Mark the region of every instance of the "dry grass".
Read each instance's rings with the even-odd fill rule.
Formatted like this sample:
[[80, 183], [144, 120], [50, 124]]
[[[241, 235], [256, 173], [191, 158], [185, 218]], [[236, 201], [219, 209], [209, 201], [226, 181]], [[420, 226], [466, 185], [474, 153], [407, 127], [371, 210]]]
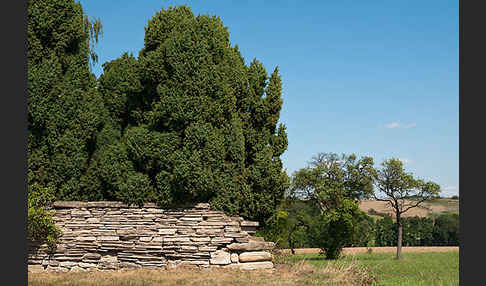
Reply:
[[73, 273], [29, 273], [29, 285], [75, 285], [79, 286], [92, 285], [126, 285], [134, 286], [165, 285], [169, 286], [182, 285], [237, 285], [241, 286], [260, 285], [276, 286], [299, 285], [353, 285], [364, 286], [371, 285], [376, 279], [367, 269], [357, 263], [333, 263], [323, 267], [315, 267], [304, 260], [291, 265], [287, 264], [277, 264], [274, 270], [265, 270], [245, 271], [229, 269], [213, 269], [209, 270], [191, 269], [177, 269], [165, 270], [145, 269], [118, 271], [105, 271]]

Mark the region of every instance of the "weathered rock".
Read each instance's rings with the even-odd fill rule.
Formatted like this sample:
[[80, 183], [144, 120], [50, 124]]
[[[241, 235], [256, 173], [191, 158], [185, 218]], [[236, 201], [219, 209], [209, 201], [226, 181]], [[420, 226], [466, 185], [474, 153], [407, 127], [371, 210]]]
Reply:
[[101, 254], [97, 253], [86, 253], [83, 257], [83, 259], [98, 260], [101, 258]]
[[119, 240], [119, 236], [100, 236], [99, 235], [98, 240], [103, 241], [114, 241]]
[[190, 240], [194, 242], [210, 242], [211, 240], [211, 238], [207, 237], [191, 237]]
[[240, 223], [240, 224], [243, 228], [243, 226], [246, 227], [258, 227], [259, 225], [259, 223], [255, 221], [247, 221], [245, 220]]
[[63, 230], [54, 254], [47, 255], [47, 244], [37, 245], [29, 243], [28, 265], [38, 265], [30, 270], [65, 271], [73, 271], [117, 269], [145, 267], [165, 267], [171, 265], [192, 265], [208, 268], [212, 266], [229, 267], [246, 264], [245, 268], [269, 267], [249, 264], [264, 259], [269, 263], [271, 254], [246, 254], [246, 252], [261, 251], [273, 248], [274, 244], [265, 242], [261, 239], [251, 238], [245, 228], [253, 234], [258, 223], [246, 221], [239, 217], [229, 217], [220, 211], [210, 210], [209, 204], [204, 204], [188, 209], [164, 210], [150, 204], [140, 208], [136, 206], [127, 206], [119, 202], [62, 202], [54, 204], [53, 221]]
[[199, 249], [199, 251], [216, 251], [217, 249], [217, 247], [215, 246], [201, 246], [197, 249]]
[[196, 234], [201, 235], [222, 235], [224, 234], [224, 230], [222, 229], [213, 229], [201, 228], [196, 230]]
[[81, 241], [96, 241], [96, 237], [92, 236], [79, 236], [81, 237], [76, 237], [76, 240]]
[[84, 268], [93, 268], [97, 267], [97, 264], [93, 263], [89, 263], [81, 262], [77, 264], [79, 265], [77, 266]]
[[261, 251], [256, 251], [252, 252], [244, 252], [239, 254], [239, 261], [242, 262], [251, 262], [266, 261], [270, 261], [272, 260], [272, 256], [269, 252]]
[[119, 265], [120, 268], [131, 269], [140, 268], [141, 266], [135, 263], [123, 261], [124, 262], [120, 262]]
[[264, 238], [262, 237], [258, 237], [250, 236], [248, 237], [250, 241], [264, 242]]
[[210, 204], [208, 203], [199, 203], [195, 205], [195, 208], [198, 209], [210, 209]]
[[235, 240], [237, 243], [247, 243], [249, 240], [247, 236], [243, 236], [245, 237], [236, 237]]
[[70, 271], [73, 272], [79, 272], [86, 271], [85, 269], [78, 266], [74, 266], [70, 268]]
[[188, 237], [164, 237], [163, 241], [164, 243], [175, 242], [189, 242], [190, 240], [190, 238]]
[[79, 265], [78, 264], [77, 262], [67, 261], [61, 261], [59, 264], [60, 267], [65, 267], [69, 268], [75, 266]]
[[217, 265], [226, 265], [231, 263], [230, 253], [229, 253], [225, 251], [219, 250], [212, 253], [211, 254], [210, 264]]
[[100, 262], [110, 263], [114, 263], [118, 262], [118, 258], [115, 256], [107, 255], [100, 257]]
[[231, 238], [223, 237], [215, 237], [211, 239], [211, 243], [214, 244], [227, 244], [232, 242], [233, 240], [233, 238], [229, 237]]
[[275, 246], [276, 245], [272, 242], [265, 242], [251, 241], [251, 240], [247, 243], [233, 243], [227, 246], [229, 250], [236, 251], [253, 251], [266, 250], [270, 250], [274, 248]]
[[176, 233], [177, 229], [159, 229], [158, 232], [159, 235], [174, 235]]

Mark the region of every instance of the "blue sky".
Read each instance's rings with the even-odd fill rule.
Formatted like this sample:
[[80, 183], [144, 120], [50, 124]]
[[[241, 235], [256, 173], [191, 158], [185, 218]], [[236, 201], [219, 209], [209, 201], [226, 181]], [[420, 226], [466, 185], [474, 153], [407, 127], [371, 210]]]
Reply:
[[151, 17], [162, 8], [183, 4], [189, 5], [195, 14], [218, 15], [229, 29], [232, 45], [237, 44], [247, 63], [256, 58], [264, 64], [269, 74], [278, 64], [283, 83], [283, 105], [280, 121], [287, 126], [289, 145], [282, 158], [289, 175], [306, 165], [312, 156], [320, 152], [354, 153], [360, 156], [373, 156], [377, 165], [387, 158], [396, 157], [405, 161], [405, 169], [426, 180], [436, 181], [442, 188], [444, 195], [459, 194], [459, 145], [458, 124], [459, 80], [458, 1], [442, 0], [414, 1], [351, 1], [347, 0], [333, 1], [228, 1], [169, 1], [165, 0], [153, 1], [91, 1], [81, 1], [85, 14], [102, 20], [104, 34], [96, 49], [100, 62], [92, 69], [97, 76], [102, 73], [101, 64], [119, 57], [124, 52], [132, 52], [136, 57], [143, 46], [144, 28]]

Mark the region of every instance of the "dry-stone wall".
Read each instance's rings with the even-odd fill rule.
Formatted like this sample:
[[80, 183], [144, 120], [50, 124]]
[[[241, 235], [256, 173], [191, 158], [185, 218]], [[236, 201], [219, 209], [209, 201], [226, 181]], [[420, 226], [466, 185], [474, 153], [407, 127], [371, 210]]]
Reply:
[[74, 271], [120, 269], [126, 269], [142, 267], [174, 267], [180, 265], [195, 265], [201, 267], [227, 267], [245, 269], [273, 268], [272, 255], [268, 252], [275, 244], [253, 236], [259, 222], [246, 221], [239, 217], [230, 217], [219, 211], [211, 210], [209, 204], [198, 204], [190, 208], [168, 210], [159, 208], [152, 204], [145, 204], [143, 208], [125, 205], [119, 202], [54, 202], [53, 207], [53, 219], [63, 232], [54, 252], [48, 252], [46, 244], [39, 245], [29, 242], [28, 271]]

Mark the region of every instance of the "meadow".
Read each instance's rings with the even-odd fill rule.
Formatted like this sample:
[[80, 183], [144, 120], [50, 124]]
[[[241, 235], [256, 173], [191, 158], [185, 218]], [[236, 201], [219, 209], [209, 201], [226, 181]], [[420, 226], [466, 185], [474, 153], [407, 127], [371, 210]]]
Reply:
[[180, 268], [167, 270], [147, 269], [116, 271], [52, 273], [29, 273], [28, 283], [33, 286], [64, 285], [82, 286], [95, 285], [105, 286], [112, 285], [140, 286], [159, 285], [196, 285], [200, 286], [219, 285], [237, 285], [241, 286], [260, 285], [277, 285], [281, 286], [300, 285], [321, 285], [404, 286], [418, 285], [445, 286], [452, 286], [459, 285], [459, 251], [454, 251], [442, 252], [404, 253], [402, 261], [397, 261], [392, 253], [370, 253], [351, 255], [346, 255], [336, 261], [328, 261], [318, 254], [280, 255], [275, 255], [275, 269], [271, 270], [251, 271], [243, 271], [221, 268], [209, 269]]
[[279, 258], [283, 260], [282, 263], [289, 264], [306, 262], [318, 268], [324, 268], [329, 266], [350, 265], [356, 264], [367, 269], [376, 279], [372, 285], [406, 286], [413, 285], [450, 286], [459, 285], [459, 251], [451, 251], [448, 252], [403, 253], [403, 259], [399, 261], [395, 259], [395, 253], [379, 253], [348, 255], [335, 261], [329, 261], [325, 260], [318, 254], [285, 255]]

